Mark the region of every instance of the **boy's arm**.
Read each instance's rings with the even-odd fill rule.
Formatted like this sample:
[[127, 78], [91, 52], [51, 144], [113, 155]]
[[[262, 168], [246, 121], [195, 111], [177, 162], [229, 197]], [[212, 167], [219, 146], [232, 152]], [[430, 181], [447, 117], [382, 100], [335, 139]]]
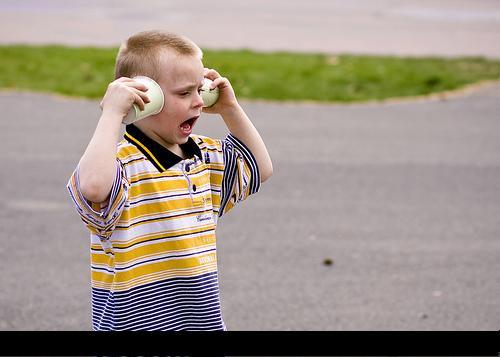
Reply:
[[267, 180], [273, 173], [273, 167], [271, 159], [266, 147], [259, 133], [251, 121], [237, 101], [234, 91], [228, 79], [220, 76], [214, 69], [205, 69], [205, 76], [213, 81], [212, 88], [219, 87], [220, 95], [216, 104], [211, 107], [202, 109], [208, 113], [219, 113], [222, 117], [231, 134], [244, 143], [254, 156], [258, 166], [261, 180], [262, 183]]
[[80, 190], [83, 196], [89, 201], [97, 203], [106, 201], [111, 191], [116, 172], [116, 144], [120, 134], [121, 122], [135, 102], [142, 109], [149, 100], [145, 93], [147, 87], [128, 78], [120, 78], [109, 85], [105, 95], [101, 103], [102, 113], [95, 131], [91, 140], [80, 161], [78, 175], [79, 173]]

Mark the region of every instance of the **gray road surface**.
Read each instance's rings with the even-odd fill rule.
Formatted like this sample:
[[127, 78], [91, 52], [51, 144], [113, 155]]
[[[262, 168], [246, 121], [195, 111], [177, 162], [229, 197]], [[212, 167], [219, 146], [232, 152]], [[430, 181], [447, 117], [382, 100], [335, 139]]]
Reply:
[[311, 1], [295, 0], [220, 0], [216, 1], [154, 0], [143, 1], [127, 0], [23, 0], [2, 0], [0, 4], [0, 43], [54, 43], [116, 46], [132, 33], [146, 29], [157, 28], [183, 33], [204, 47], [217, 48], [248, 48], [260, 50], [271, 50], [314, 51], [336, 53], [359, 53], [413, 55], [481, 55], [500, 58], [500, 2], [496, 0], [352, 0], [315, 0]]
[[[243, 103], [261, 131], [274, 160], [275, 174], [257, 195], [220, 221], [218, 240], [223, 311], [230, 330], [498, 330], [500, 325], [500, 240], [500, 85], [461, 98], [396, 104], [334, 105]], [[59, 43], [75, 45], [116, 45], [133, 32], [149, 28], [161, 28], [183, 33], [205, 48], [241, 48], [416, 55], [480, 55], [500, 58], [500, 4], [495, 0], [382, 1], [239, 1], [196, 2], [151, 0], [147, 2], [79, 0], [17, 1], [0, 1], [0, 43]], [[64, 188], [94, 129], [99, 112], [96, 101], [72, 100], [54, 96], [0, 92], [0, 141], [1, 145], [0, 260], [0, 330], [90, 330], [90, 282], [88, 238]], [[226, 132], [217, 117], [207, 116], [198, 125], [198, 132], [219, 137]], [[325, 258], [333, 261], [333, 265], [324, 265]]]
[[[229, 330], [498, 330], [500, 326], [500, 219], [500, 89], [498, 85], [467, 96], [453, 99], [393, 104], [331, 105], [243, 103], [267, 143], [275, 165], [275, 174], [258, 194], [233, 211], [219, 223], [218, 241], [223, 310]], [[2, 115], [0, 126], [1, 159], [0, 252], [0, 330], [90, 330], [90, 283], [88, 235], [71, 205], [65, 189], [66, 182], [92, 135], [99, 111], [97, 101], [72, 100], [54, 96], [2, 92], [0, 96]], [[226, 133], [220, 119], [206, 115], [199, 124], [197, 132], [218, 137]], [[333, 265], [323, 265], [324, 259], [332, 259]]]

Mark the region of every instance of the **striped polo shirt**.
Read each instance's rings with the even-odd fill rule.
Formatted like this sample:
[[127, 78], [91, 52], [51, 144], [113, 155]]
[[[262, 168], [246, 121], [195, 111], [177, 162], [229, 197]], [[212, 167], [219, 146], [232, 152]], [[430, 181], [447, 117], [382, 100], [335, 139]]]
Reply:
[[223, 141], [193, 134], [181, 148], [188, 158], [184, 160], [148, 137], [132, 124], [127, 126], [124, 138], [117, 146], [116, 174], [108, 202], [99, 204], [89, 202], [81, 195], [77, 167], [70, 179], [67, 186], [78, 213], [90, 232], [92, 303], [92, 326], [94, 330], [225, 330], [220, 304], [216, 249], [216, 227], [219, 218], [237, 204], [259, 190], [260, 178], [255, 158], [242, 142], [230, 134]]

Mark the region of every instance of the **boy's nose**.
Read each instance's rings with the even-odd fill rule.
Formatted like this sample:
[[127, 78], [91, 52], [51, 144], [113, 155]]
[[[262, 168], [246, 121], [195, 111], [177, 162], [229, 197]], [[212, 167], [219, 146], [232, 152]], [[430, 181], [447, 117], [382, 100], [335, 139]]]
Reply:
[[197, 92], [194, 101], [193, 106], [197, 108], [198, 107], [202, 107], [204, 105], [202, 97], [200, 92]]

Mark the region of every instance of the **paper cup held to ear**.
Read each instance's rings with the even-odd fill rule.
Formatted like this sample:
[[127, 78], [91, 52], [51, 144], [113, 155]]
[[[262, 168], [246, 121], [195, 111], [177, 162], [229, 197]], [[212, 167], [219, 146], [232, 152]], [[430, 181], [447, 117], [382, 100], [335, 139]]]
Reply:
[[213, 81], [207, 78], [204, 78], [204, 80], [203, 85], [201, 89], [201, 93], [202, 99], [204, 103], [203, 107], [210, 107], [214, 105], [217, 101], [219, 97], [219, 88], [217, 87], [213, 89], [210, 88], [212, 82]]
[[153, 115], [160, 113], [163, 108], [164, 104], [164, 97], [163, 92], [159, 84], [152, 79], [148, 77], [144, 76], [139, 76], [132, 78], [132, 79], [145, 85], [149, 88], [146, 94], [151, 102], [145, 104], [144, 110], [141, 111], [139, 107], [135, 103], [128, 114], [122, 121], [123, 124], [130, 124], [136, 121], [147, 117]]

